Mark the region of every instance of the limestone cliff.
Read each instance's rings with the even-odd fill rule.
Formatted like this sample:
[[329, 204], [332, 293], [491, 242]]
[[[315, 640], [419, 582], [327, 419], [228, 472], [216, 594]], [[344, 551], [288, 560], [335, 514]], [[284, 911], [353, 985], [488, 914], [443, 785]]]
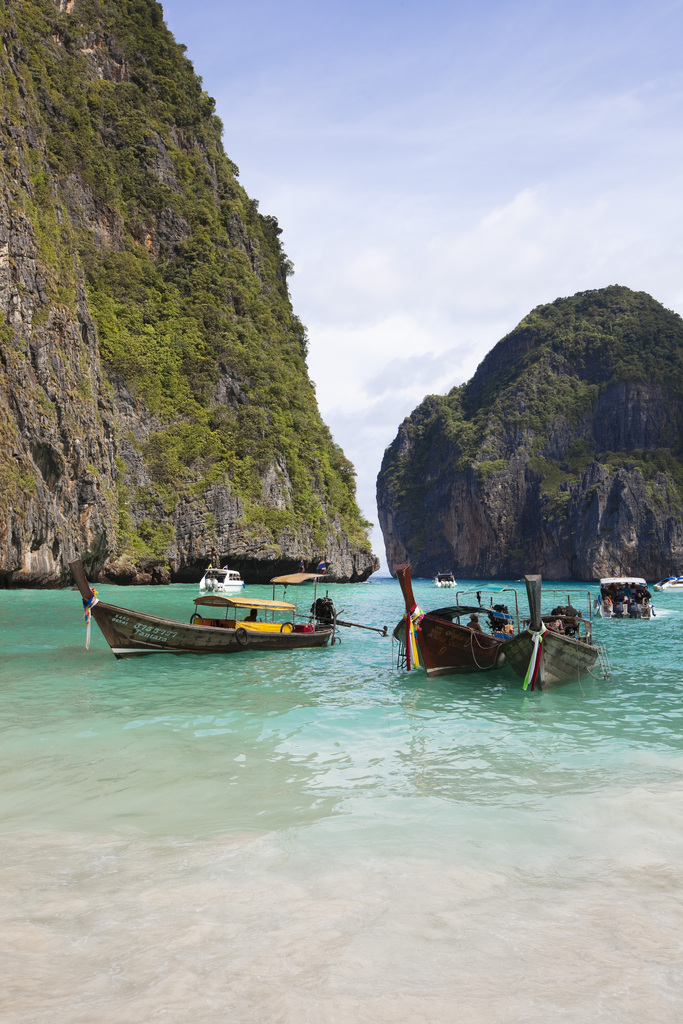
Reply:
[[237, 168], [221, 147], [222, 126], [189, 61], [164, 25], [162, 8], [153, 0], [6, 0], [0, 12], [0, 585], [58, 585], [69, 581], [68, 561], [80, 553], [90, 573], [122, 581], [194, 579], [210, 559], [227, 560], [253, 581], [325, 557], [333, 579], [364, 579], [377, 567], [355, 499], [354, 471], [321, 420], [306, 366], [306, 333], [291, 307], [286, 281], [293, 268], [281, 248], [277, 218], [262, 215], [239, 184]]
[[616, 286], [575, 295], [535, 309], [487, 355], [470, 382], [442, 397], [430, 395], [401, 425], [397, 437], [386, 451], [378, 481], [378, 509], [389, 565], [409, 560], [417, 577], [450, 570], [465, 578], [516, 578], [524, 572], [540, 572], [548, 578], [591, 580], [617, 569], [654, 578], [683, 568], [683, 321], [646, 294]]

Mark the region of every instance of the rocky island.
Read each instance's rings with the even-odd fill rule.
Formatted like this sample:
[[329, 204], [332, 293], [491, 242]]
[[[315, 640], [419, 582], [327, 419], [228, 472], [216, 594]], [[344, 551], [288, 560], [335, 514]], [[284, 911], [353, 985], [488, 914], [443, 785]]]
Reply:
[[405, 420], [385, 454], [377, 484], [379, 517], [390, 567], [408, 560], [416, 577], [451, 570], [465, 578], [517, 578], [524, 572], [541, 572], [546, 578], [591, 580], [618, 570], [653, 578], [683, 570], [683, 320], [645, 293], [614, 286], [580, 293], [536, 308], [486, 355], [471, 381], [442, 396], [430, 396]]
[[263, 215], [238, 182], [238, 168], [223, 151], [221, 122], [192, 65], [163, 22], [162, 7], [153, 0], [25, 0], [0, 6], [2, 105], [0, 140], [0, 585], [59, 585], [69, 581], [68, 561], [80, 553], [91, 577], [123, 582], [195, 580], [210, 559], [228, 560], [247, 580], [258, 581], [324, 557], [333, 580], [363, 580], [378, 567], [356, 499], [354, 470], [321, 419], [306, 364], [307, 333], [291, 307], [287, 284], [292, 267], [281, 246], [278, 219]]

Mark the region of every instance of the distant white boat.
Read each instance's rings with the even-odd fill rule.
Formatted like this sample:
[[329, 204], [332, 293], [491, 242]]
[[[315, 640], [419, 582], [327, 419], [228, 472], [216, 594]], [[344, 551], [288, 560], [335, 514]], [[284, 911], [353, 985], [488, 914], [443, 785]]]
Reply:
[[239, 572], [235, 570], [231, 570], [226, 566], [222, 568], [214, 568], [210, 565], [206, 571], [199, 584], [200, 593], [205, 594], [215, 593], [219, 594], [234, 593], [246, 586]]
[[436, 587], [443, 588], [453, 588], [457, 586], [457, 582], [455, 581], [453, 573], [438, 573], [435, 577], [433, 582]]
[[663, 579], [654, 585], [653, 589], [656, 591], [674, 590], [672, 591], [683, 591], [683, 576], [671, 576]]

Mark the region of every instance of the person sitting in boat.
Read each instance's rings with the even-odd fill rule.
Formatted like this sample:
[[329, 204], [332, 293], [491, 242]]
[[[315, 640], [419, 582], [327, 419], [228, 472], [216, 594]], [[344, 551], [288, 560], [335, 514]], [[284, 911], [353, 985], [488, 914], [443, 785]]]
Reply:
[[564, 626], [562, 619], [559, 617], [553, 621], [548, 624], [548, 628], [560, 634], [564, 634], [565, 631]]
[[245, 617], [245, 622], [257, 622], [257, 608], [252, 608], [249, 613], [249, 615]]
[[612, 611], [613, 605], [612, 600], [609, 594], [610, 593], [606, 593], [603, 598], [603, 611], [608, 613]]
[[484, 632], [479, 622], [478, 616], [475, 612], [470, 615], [469, 623], [468, 624], [470, 629], [479, 632]]

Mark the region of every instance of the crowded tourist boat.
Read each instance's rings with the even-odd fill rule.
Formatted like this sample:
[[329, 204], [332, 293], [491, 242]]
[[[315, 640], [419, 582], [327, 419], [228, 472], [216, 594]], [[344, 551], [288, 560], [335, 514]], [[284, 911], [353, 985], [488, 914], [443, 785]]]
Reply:
[[649, 619], [655, 614], [651, 594], [644, 578], [627, 576], [614, 576], [600, 579], [600, 593], [595, 599], [595, 609], [603, 619], [621, 618], [640, 619]]

